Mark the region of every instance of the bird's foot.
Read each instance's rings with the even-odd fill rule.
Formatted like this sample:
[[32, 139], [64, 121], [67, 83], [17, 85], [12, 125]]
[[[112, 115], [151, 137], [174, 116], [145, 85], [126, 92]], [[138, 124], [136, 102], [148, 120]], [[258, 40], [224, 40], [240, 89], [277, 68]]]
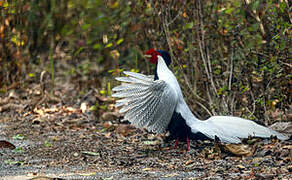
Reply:
[[175, 144], [174, 149], [177, 149], [179, 141], [179, 139], [176, 139], [176, 143]]
[[190, 147], [190, 142], [188, 136], [186, 140], [187, 142], [187, 153], [189, 151]]

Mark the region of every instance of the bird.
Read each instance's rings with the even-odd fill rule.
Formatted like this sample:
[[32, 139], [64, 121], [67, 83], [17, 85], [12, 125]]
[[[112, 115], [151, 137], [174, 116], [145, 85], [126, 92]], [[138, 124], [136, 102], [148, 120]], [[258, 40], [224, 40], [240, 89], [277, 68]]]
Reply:
[[154, 75], [145, 75], [141, 73], [126, 71], [122, 72], [127, 76], [115, 77], [116, 80], [123, 83], [111, 89], [115, 92], [111, 96], [119, 98], [116, 102], [115, 107], [120, 108], [118, 113], [124, 113], [124, 119], [139, 128], [144, 128], [150, 132], [161, 133], [169, 132], [171, 139], [176, 139], [175, 149], [180, 141], [187, 142], [187, 152], [190, 147], [190, 140], [214, 140], [218, 138], [223, 143], [240, 144], [242, 139], [250, 137], [270, 138], [271, 136], [275, 136], [281, 140], [285, 140], [290, 139], [286, 136], [267, 127], [260, 125], [253, 121], [235, 116], [212, 116], [206, 120], [199, 120], [191, 111], [183, 97], [182, 91], [176, 77], [169, 68], [171, 61], [171, 57], [167, 51], [161, 50], [149, 49], [144, 55], [149, 58], [150, 62], [156, 65]]

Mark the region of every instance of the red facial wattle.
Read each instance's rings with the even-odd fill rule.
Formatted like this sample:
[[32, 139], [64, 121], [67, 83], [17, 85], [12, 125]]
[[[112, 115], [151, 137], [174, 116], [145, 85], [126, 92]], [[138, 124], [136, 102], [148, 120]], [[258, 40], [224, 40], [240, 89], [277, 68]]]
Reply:
[[161, 54], [153, 49], [149, 49], [148, 52], [147, 50], [145, 54], [147, 55], [151, 55], [150, 60], [151, 63], [156, 64], [158, 60], [158, 55], [162, 55]]

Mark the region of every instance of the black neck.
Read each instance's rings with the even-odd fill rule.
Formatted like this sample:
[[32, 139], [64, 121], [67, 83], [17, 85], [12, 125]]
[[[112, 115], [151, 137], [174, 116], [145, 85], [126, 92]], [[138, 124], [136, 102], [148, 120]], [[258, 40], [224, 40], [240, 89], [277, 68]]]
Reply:
[[158, 80], [159, 78], [158, 79], [157, 68], [157, 63], [156, 63], [154, 75], [154, 80]]

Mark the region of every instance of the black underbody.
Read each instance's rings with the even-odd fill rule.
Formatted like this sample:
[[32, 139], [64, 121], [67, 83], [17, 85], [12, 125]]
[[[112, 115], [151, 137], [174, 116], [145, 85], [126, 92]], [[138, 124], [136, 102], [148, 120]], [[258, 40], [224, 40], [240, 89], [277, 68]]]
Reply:
[[185, 142], [188, 136], [189, 139], [196, 140], [204, 140], [211, 139], [199, 132], [195, 133], [192, 132], [190, 127], [186, 124], [186, 120], [181, 116], [181, 114], [174, 111], [170, 122], [168, 126], [168, 129], [170, 133], [170, 136], [166, 139], [167, 141], [175, 139]]
[[[168, 126], [168, 129], [170, 133], [170, 136], [167, 137], [166, 141], [177, 139], [184, 142], [188, 139], [187, 138], [194, 140], [202, 140], [211, 139], [199, 132], [195, 133], [192, 133], [191, 128], [187, 125], [185, 120], [181, 115], [181, 114], [174, 111], [170, 122]], [[171, 63], [171, 58], [168, 52], [166, 51], [160, 50], [156, 50], [160, 53], [164, 60], [167, 66], [169, 66]], [[157, 72], [157, 64], [156, 64], [154, 76], [154, 80], [158, 80], [159, 78]]]

